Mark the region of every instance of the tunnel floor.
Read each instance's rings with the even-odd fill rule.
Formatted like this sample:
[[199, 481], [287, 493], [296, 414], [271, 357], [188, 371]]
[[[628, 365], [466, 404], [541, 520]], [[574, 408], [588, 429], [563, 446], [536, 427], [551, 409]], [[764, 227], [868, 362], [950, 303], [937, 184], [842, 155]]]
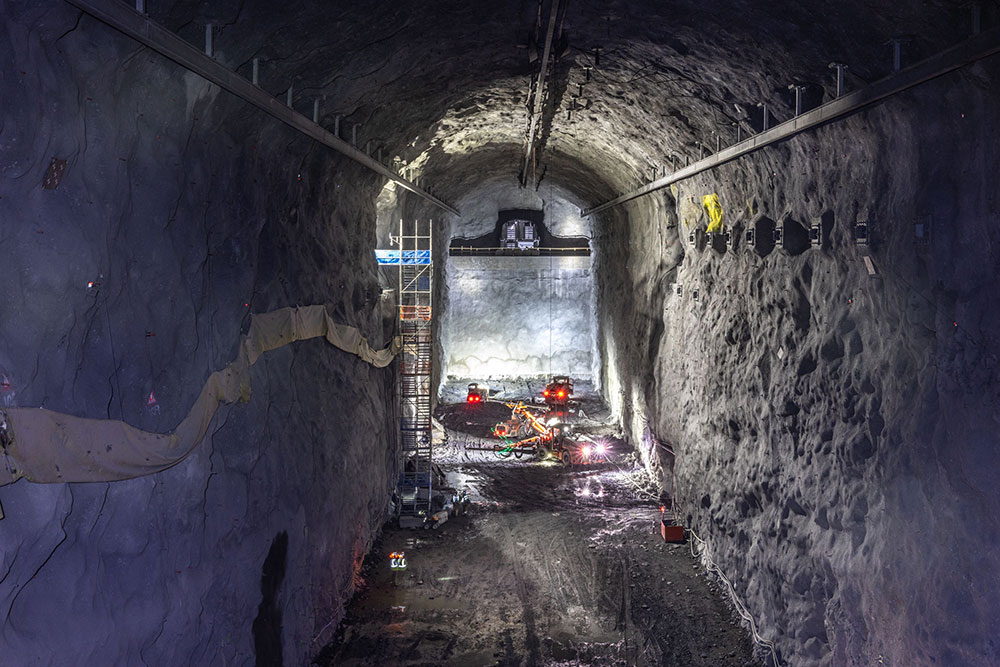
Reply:
[[[541, 665], [685, 665], [718, 667], [760, 665], [747, 635], [716, 585], [692, 556], [687, 545], [664, 544], [658, 532], [658, 497], [636, 458], [600, 419], [600, 410], [592, 404], [580, 429], [611, 439], [616, 449], [606, 462], [564, 466], [531, 458], [498, 460], [492, 453], [467, 451], [467, 444], [478, 444], [506, 409], [499, 403], [480, 405], [451, 404], [438, 409], [438, 418], [447, 427], [448, 442], [434, 455], [452, 485], [467, 488], [473, 501], [468, 512], [433, 530], [408, 531], [388, 526], [367, 559], [358, 593], [349, 605], [336, 638], [317, 656], [316, 665], [495, 665], [507, 667]], [[389, 552], [405, 550], [408, 570], [394, 575], [389, 569]]]

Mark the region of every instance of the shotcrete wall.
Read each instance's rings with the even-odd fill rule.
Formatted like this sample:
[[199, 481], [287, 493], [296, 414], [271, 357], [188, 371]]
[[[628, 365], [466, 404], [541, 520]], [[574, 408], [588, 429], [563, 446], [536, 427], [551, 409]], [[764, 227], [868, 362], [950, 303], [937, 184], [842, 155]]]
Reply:
[[[297, 304], [326, 304], [336, 321], [358, 327], [377, 347], [387, 340], [371, 251], [374, 246], [374, 178], [113, 32], [67, 6], [3, 1], [0, 82], [0, 262], [5, 268], [5, 288], [0, 291], [0, 367], [3, 406], [39, 406], [84, 417], [120, 419], [150, 431], [169, 431], [185, 416], [210, 372], [230, 362], [249, 314]], [[251, 402], [222, 409], [205, 441], [188, 460], [160, 475], [110, 483], [38, 485], [24, 480], [0, 489], [0, 662], [7, 664], [127, 664], [193, 665], [304, 663], [334, 632], [363, 556], [385, 515], [395, 464], [393, 369], [376, 369], [315, 339], [268, 353], [254, 369]], [[42, 189], [51, 158], [67, 160], [61, 183], [53, 189]]]
[[[993, 636], [997, 614], [993, 580], [1000, 567], [997, 478], [1000, 457], [996, 295], [1000, 292], [1000, 214], [993, 182], [982, 175], [997, 173], [997, 65], [991, 62], [939, 79], [858, 115], [687, 181], [671, 192], [639, 199], [603, 220], [597, 235], [602, 352], [607, 397], [654, 467], [659, 465], [657, 442], [675, 448], [676, 501], [686, 522], [697, 532], [788, 665], [994, 665], [1000, 658]], [[738, 240], [734, 251], [688, 246], [686, 221], [704, 229], [701, 196], [717, 192]], [[742, 242], [747, 225], [766, 237], [776, 222], [790, 246], [755, 252]], [[871, 258], [879, 275], [870, 276], [853, 236], [854, 222], [867, 219], [873, 227]], [[826, 237], [824, 249], [808, 248], [807, 228], [819, 221]], [[630, 233], [627, 246], [608, 242], [611, 229]], [[915, 224], [930, 222], [930, 242], [917, 238]]]
[[[441, 342], [441, 365], [443, 376], [485, 380], [492, 378], [568, 374], [579, 379], [592, 379], [596, 363], [596, 324], [593, 319], [595, 294], [590, 257], [448, 257], [441, 242], [439, 262], [438, 335]], [[500, 209], [522, 208], [541, 210], [550, 233], [560, 236], [590, 237], [591, 225], [579, 215], [582, 202], [564, 189], [547, 183], [538, 188], [520, 186], [514, 178], [498, 178], [470, 186], [456, 202], [463, 216], [447, 218], [443, 241], [458, 237], [471, 238], [494, 231]]]
[[449, 297], [446, 327], [442, 327], [443, 346], [446, 351], [445, 374], [460, 378], [483, 378], [568, 374], [577, 379], [590, 379], [592, 370], [593, 288], [589, 257], [450, 257], [445, 274]]

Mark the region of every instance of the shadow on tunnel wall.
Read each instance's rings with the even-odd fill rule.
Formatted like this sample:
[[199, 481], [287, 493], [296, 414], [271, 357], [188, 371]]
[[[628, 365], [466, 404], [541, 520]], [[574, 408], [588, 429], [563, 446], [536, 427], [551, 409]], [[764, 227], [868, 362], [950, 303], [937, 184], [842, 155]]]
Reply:
[[835, 220], [833, 211], [827, 210], [820, 216], [821, 242], [824, 248], [832, 247], [835, 238], [833, 232]]
[[802, 224], [790, 217], [786, 217], [783, 221], [782, 226], [782, 236], [783, 246], [786, 251], [793, 256], [801, 254], [810, 247], [809, 230]]
[[770, 217], [762, 216], [753, 223], [754, 234], [753, 249], [761, 256], [767, 256], [774, 249], [775, 245], [774, 230], [775, 232], [775, 222]]
[[282, 652], [282, 615], [277, 601], [278, 593], [286, 572], [288, 541], [287, 532], [283, 531], [276, 535], [263, 564], [261, 582], [262, 600], [258, 608], [258, 613], [253, 623], [252, 629], [256, 659], [255, 667], [281, 667], [283, 663]]

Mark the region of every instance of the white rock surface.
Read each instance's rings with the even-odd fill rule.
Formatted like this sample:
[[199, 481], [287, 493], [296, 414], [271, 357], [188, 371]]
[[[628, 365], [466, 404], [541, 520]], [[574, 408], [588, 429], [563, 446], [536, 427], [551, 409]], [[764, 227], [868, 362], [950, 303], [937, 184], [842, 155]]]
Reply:
[[447, 350], [442, 372], [444, 376], [484, 378], [526, 375], [569, 374], [576, 378], [589, 379], [592, 375], [594, 338], [593, 332], [594, 290], [589, 257], [449, 257], [445, 275], [448, 303], [440, 329], [443, 347]]

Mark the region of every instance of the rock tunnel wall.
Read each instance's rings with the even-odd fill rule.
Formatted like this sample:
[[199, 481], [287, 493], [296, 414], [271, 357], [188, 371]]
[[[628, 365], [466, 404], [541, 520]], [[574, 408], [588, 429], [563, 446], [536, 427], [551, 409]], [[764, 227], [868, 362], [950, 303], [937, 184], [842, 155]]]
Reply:
[[[249, 314], [291, 305], [325, 304], [336, 321], [358, 327], [377, 347], [391, 335], [392, 309], [381, 306], [373, 260], [375, 179], [189, 74], [63, 5], [2, 2], [0, 98], [8, 101], [0, 112], [0, 256], [7, 282], [0, 294], [0, 366], [3, 406], [38, 406], [86, 417], [120, 419], [147, 430], [168, 432], [184, 417], [209, 373], [231, 361]], [[393, 375], [314, 339], [268, 353], [253, 370], [253, 397], [249, 403], [221, 409], [205, 442], [185, 462], [159, 475], [115, 483], [38, 485], [23, 480], [0, 489], [0, 651], [4, 664], [254, 664], [303, 664], [334, 632], [364, 554], [384, 518], [396, 464]], [[42, 187], [52, 158], [67, 161], [57, 188]]]
[[449, 257], [446, 248], [454, 237], [474, 237], [494, 231], [499, 210], [522, 208], [541, 210], [550, 233], [564, 237], [590, 237], [592, 224], [578, 215], [583, 202], [568, 191], [550, 183], [538, 188], [521, 188], [515, 178], [501, 177], [479, 181], [468, 177], [482, 172], [457, 163], [452, 171], [468, 178], [461, 196], [454, 201], [462, 216], [445, 216], [410, 197], [398, 200], [385, 191], [380, 198], [380, 229], [391, 230], [391, 221], [401, 217], [431, 218], [438, 221], [435, 261], [438, 267], [435, 289], [436, 367], [444, 377], [479, 380], [567, 373], [581, 379], [593, 377], [596, 361], [595, 293], [590, 257]]
[[565, 374], [588, 380], [592, 372], [593, 285], [589, 257], [450, 257], [445, 274], [449, 301], [442, 342], [448, 354], [444, 361], [444, 374], [460, 378], [489, 378]]
[[[988, 592], [998, 566], [998, 418], [997, 295], [1000, 207], [987, 174], [997, 173], [997, 62], [986, 62], [921, 87], [850, 118], [681, 183], [674, 191], [640, 199], [604, 218], [598, 233], [598, 274], [605, 387], [610, 402], [653, 467], [659, 467], [657, 441], [675, 449], [676, 502], [684, 519], [701, 537], [787, 665], [993, 665], [1000, 659], [992, 628], [999, 610]], [[701, 196], [716, 192], [739, 239], [734, 252], [688, 246], [685, 220], [704, 228]], [[762, 255], [746, 247], [742, 235], [749, 224], [768, 235], [775, 223], [792, 245]], [[870, 277], [853, 238], [853, 223], [867, 218], [873, 224], [871, 257], [879, 275]], [[807, 228], [820, 221], [827, 239], [823, 250], [808, 248]], [[916, 239], [915, 223], [931, 222], [930, 243]], [[630, 236], [628, 246], [605, 242], [623, 229]]]

